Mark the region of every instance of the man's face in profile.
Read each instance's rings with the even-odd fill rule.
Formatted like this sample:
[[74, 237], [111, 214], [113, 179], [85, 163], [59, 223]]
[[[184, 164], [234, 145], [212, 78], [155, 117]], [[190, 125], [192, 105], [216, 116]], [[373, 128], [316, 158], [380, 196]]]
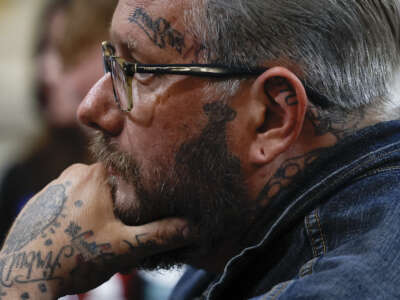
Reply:
[[[165, 217], [184, 217], [199, 233], [194, 244], [203, 251], [210, 251], [216, 244], [239, 234], [247, 224], [245, 209], [249, 206], [239, 158], [229, 150], [228, 137], [230, 124], [235, 121], [237, 114], [221, 97], [211, 96], [205, 92], [206, 80], [188, 76], [166, 75], [155, 75], [143, 76], [137, 73], [132, 83], [134, 107], [130, 113], [118, 112], [121, 122], [111, 121], [99, 113], [92, 120], [100, 130], [93, 141], [92, 151], [99, 161], [103, 161], [109, 170], [116, 215], [125, 223], [131, 225], [143, 224]], [[183, 22], [183, 13], [185, 1], [143, 1], [121, 0], [114, 15], [112, 26], [113, 43], [117, 50], [117, 55], [129, 61], [163, 64], [189, 63], [196, 59], [194, 46], [187, 34]], [[185, 259], [175, 253], [168, 257], [164, 255], [160, 260], [164, 264]], [[112, 90], [110, 83], [103, 83], [108, 88], [106, 100], [115, 106]], [[151, 264], [159, 264], [158, 260]]]

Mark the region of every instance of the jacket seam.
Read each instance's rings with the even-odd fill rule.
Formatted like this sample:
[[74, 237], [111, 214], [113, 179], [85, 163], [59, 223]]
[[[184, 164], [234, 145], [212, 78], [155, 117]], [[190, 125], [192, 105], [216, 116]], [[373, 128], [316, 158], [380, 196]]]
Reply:
[[315, 245], [315, 241], [313, 236], [310, 231], [311, 229], [309, 218], [308, 214], [305, 218], [306, 231], [308, 235], [311, 240], [311, 246], [313, 254], [313, 257], [317, 257], [317, 251], [314, 245]]
[[318, 209], [314, 209], [315, 215], [319, 229], [319, 232], [320, 234], [323, 247], [323, 254], [326, 254], [327, 252], [327, 244], [324, 233], [323, 232], [321, 224], [320, 219], [318, 212]]
[[[327, 253], [327, 244], [324, 232], [323, 231], [318, 211], [318, 208], [315, 208], [310, 214], [305, 216], [305, 220], [306, 232], [310, 240], [311, 245], [314, 258], [319, 257]], [[312, 218], [309, 217], [312, 216]], [[322, 245], [322, 250], [321, 248]]]
[[360, 180], [368, 177], [372, 176], [389, 171], [400, 170], [400, 166], [391, 166], [384, 168], [380, 168], [374, 169], [370, 171], [365, 174], [359, 176], [354, 179], [354, 181]]

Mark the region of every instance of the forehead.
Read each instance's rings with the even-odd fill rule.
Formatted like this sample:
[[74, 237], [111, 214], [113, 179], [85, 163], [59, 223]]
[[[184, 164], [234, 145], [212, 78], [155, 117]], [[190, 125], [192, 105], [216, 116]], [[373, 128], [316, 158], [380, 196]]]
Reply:
[[111, 30], [111, 35], [114, 42], [122, 44], [129, 48], [135, 58], [144, 63], [176, 63], [183, 58], [191, 42], [184, 22], [185, 12], [189, 7], [189, 0], [120, 0], [114, 15]]

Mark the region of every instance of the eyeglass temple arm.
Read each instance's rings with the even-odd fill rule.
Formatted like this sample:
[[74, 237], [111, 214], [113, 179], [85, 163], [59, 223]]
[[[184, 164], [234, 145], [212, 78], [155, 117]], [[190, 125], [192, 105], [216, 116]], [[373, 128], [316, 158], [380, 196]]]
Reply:
[[205, 77], [216, 77], [214, 78], [230, 77], [247, 75], [251, 76], [258, 75], [262, 74], [265, 70], [265, 68], [246, 69], [244, 68], [229, 68], [221, 66], [193, 65], [154, 65], [135, 64], [131, 65], [128, 65], [126, 69], [127, 73], [132, 76], [135, 72], [140, 73], [172, 74], [179, 75], [187, 75]]
[[[125, 70], [129, 75], [133, 76], [135, 72], [140, 73], [172, 74], [179, 75], [188, 75], [206, 77], [222, 78], [240, 76], [246, 75], [251, 76], [260, 75], [268, 69], [266, 68], [229, 68], [220, 66], [190, 65], [157, 65], [132, 64], [125, 66]], [[327, 97], [321, 94], [303, 83], [307, 95], [311, 101], [313, 103], [323, 108], [329, 108], [331, 105]]]

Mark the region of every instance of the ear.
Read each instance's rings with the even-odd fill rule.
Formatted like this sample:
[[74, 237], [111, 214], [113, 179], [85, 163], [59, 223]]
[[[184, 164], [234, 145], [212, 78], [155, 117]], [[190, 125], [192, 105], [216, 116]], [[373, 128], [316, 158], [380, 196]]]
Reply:
[[250, 162], [257, 164], [264, 164], [268, 163], [287, 150], [290, 146], [294, 144], [302, 130], [305, 117], [308, 100], [303, 84], [297, 76], [288, 69], [281, 67], [275, 67], [268, 70], [258, 77], [251, 87], [251, 97], [255, 98], [258, 103], [262, 103], [266, 106], [262, 111], [262, 115], [258, 116], [257, 131], [252, 135], [254, 138], [250, 150]]

